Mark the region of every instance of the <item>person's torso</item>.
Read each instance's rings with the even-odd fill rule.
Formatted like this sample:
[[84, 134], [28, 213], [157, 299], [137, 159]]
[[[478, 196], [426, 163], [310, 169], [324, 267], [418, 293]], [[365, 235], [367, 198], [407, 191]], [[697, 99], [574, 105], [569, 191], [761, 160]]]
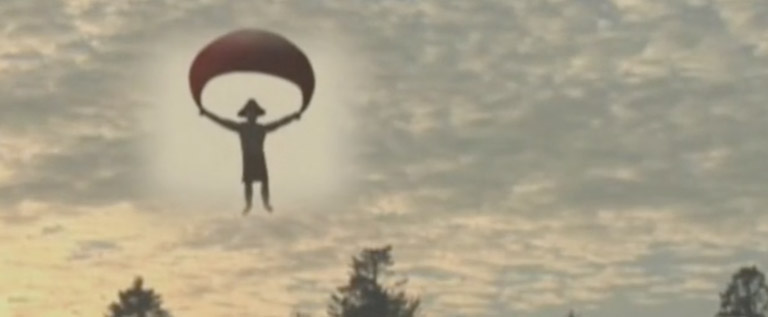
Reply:
[[263, 154], [263, 147], [266, 134], [266, 131], [264, 127], [258, 124], [252, 124], [244, 123], [240, 125], [239, 132], [242, 150], [244, 156], [257, 155]]

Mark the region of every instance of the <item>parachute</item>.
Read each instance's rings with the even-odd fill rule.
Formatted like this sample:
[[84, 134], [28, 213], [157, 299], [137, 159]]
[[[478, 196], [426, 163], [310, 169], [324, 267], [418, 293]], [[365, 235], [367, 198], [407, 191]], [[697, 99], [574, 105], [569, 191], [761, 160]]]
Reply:
[[253, 29], [241, 29], [223, 35], [211, 42], [200, 51], [195, 58], [190, 68], [189, 75], [189, 82], [192, 95], [198, 107], [202, 109], [201, 96], [205, 85], [214, 77], [231, 72], [248, 71], [259, 72], [275, 76], [289, 81], [298, 86], [302, 94], [302, 103], [300, 109], [302, 113], [308, 108], [315, 88], [315, 80], [313, 68], [307, 56], [294, 44], [282, 36], [268, 31]]

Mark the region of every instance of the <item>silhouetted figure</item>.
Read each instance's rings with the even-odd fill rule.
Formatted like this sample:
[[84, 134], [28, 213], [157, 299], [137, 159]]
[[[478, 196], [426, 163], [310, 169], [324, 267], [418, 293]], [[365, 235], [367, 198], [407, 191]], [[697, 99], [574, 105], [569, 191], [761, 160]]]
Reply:
[[238, 112], [238, 116], [243, 117], [247, 120], [243, 122], [236, 122], [221, 118], [210, 112], [206, 108], [200, 107], [201, 114], [227, 129], [238, 133], [241, 141], [242, 159], [243, 168], [242, 179], [245, 189], [245, 195], [246, 205], [242, 214], [246, 214], [250, 211], [252, 203], [252, 186], [254, 182], [261, 182], [261, 194], [264, 208], [270, 213], [272, 210], [269, 194], [269, 179], [263, 145], [267, 134], [276, 130], [291, 122], [300, 118], [301, 114], [300, 111], [273, 122], [265, 124], [261, 124], [257, 122], [257, 118], [265, 114], [265, 110], [261, 108], [254, 99], [249, 99], [243, 108]]

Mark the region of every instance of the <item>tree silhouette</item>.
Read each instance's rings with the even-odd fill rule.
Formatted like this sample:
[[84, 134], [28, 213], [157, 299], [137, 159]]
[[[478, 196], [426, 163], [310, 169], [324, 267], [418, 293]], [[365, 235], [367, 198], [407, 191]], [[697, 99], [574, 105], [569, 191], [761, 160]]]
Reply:
[[328, 315], [332, 317], [411, 317], [415, 316], [420, 302], [418, 298], [409, 299], [403, 291], [397, 289], [406, 284], [405, 280], [400, 281], [388, 289], [380, 284], [380, 277], [391, 274], [390, 268], [394, 264], [390, 254], [392, 247], [388, 245], [381, 248], [364, 249], [359, 256], [352, 257], [352, 271], [350, 275], [348, 284], [337, 289], [337, 293], [331, 296], [331, 302], [328, 309]]
[[765, 317], [768, 310], [768, 287], [766, 283], [764, 274], [754, 266], [750, 267], [743, 267], [733, 275], [730, 283], [726, 290], [720, 294], [721, 300], [721, 305], [720, 310], [716, 316], [719, 317]]
[[133, 287], [118, 293], [119, 301], [112, 303], [109, 307], [109, 312], [105, 317], [172, 317], [169, 312], [161, 307], [162, 303], [161, 297], [152, 290], [143, 288], [143, 281], [141, 277], [137, 277], [134, 282]]

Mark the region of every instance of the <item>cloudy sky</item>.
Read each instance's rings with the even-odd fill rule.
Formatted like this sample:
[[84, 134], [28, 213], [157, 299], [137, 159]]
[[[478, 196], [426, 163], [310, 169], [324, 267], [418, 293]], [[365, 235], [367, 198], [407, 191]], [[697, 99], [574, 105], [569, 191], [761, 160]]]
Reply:
[[[421, 297], [425, 316], [563, 316], [571, 307], [585, 316], [710, 316], [718, 310], [717, 294], [740, 265], [768, 262], [766, 202], [768, 142], [768, 91], [768, 2], [757, 0], [486, 0], [482, 1], [384, 0], [241, 1], [237, 0], [3, 0], [0, 4], [0, 302], [0, 317], [97, 316], [137, 274], [164, 296], [166, 307], [180, 316], [287, 316], [298, 309], [321, 317], [331, 291], [345, 281], [349, 257], [365, 247], [393, 244], [397, 271], [410, 279], [407, 290]], [[317, 97], [303, 119], [270, 138], [267, 145], [277, 213], [268, 215], [258, 208], [247, 219], [240, 216], [239, 160], [236, 139], [198, 117], [186, 87], [186, 70], [197, 49], [220, 34], [241, 27], [265, 28], [285, 34], [306, 50], [318, 74]], [[296, 89], [276, 79], [242, 74], [214, 80], [203, 98], [212, 110], [229, 117], [252, 92], [274, 117], [292, 110]]]

